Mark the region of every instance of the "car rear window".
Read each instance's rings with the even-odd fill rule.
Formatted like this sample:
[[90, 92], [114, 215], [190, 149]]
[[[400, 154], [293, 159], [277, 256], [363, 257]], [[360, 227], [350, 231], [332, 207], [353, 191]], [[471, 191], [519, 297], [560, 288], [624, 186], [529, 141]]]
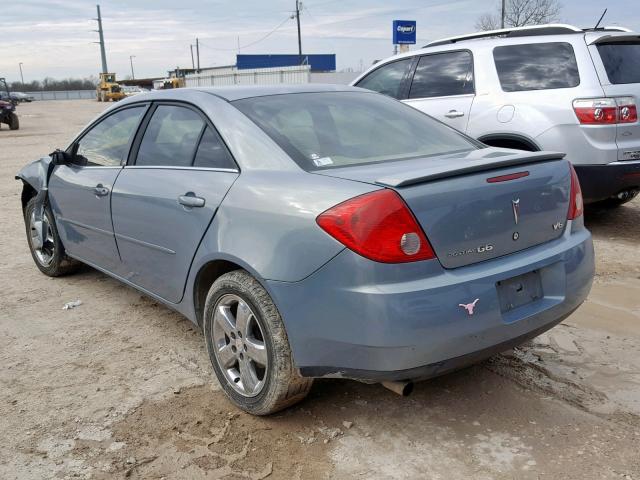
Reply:
[[278, 95], [248, 98], [232, 102], [235, 106], [252, 120], [264, 131], [304, 169], [308, 171], [368, 163], [389, 161], [471, 150], [478, 148], [473, 141], [453, 129], [402, 103], [382, 95], [362, 92], [319, 92], [313, 93]]
[[496, 47], [493, 51], [494, 60], [502, 89], [506, 92], [567, 88], [577, 87], [580, 82], [578, 68], [573, 48], [570, 43], [560, 42], [514, 45]]
[[640, 42], [614, 42], [596, 45], [606, 71], [609, 81], [613, 84], [619, 84], [640, 83]]

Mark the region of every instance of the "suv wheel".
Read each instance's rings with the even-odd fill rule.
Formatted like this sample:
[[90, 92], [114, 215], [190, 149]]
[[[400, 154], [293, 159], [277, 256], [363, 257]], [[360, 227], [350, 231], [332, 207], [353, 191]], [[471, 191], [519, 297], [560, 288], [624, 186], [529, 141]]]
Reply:
[[236, 406], [254, 415], [267, 415], [281, 410], [302, 400], [310, 390], [313, 380], [300, 376], [294, 365], [284, 325], [277, 309], [269, 295], [259, 283], [245, 271], [237, 270], [219, 277], [211, 287], [206, 300], [204, 316], [204, 333], [208, 352], [215, 373], [226, 394]]

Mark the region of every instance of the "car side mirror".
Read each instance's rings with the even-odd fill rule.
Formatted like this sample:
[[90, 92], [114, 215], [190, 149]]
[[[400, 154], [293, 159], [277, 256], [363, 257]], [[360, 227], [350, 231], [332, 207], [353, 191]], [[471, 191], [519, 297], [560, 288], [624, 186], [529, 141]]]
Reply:
[[58, 149], [50, 154], [50, 156], [54, 165], [69, 165], [75, 163], [74, 160], [75, 155], [63, 150]]

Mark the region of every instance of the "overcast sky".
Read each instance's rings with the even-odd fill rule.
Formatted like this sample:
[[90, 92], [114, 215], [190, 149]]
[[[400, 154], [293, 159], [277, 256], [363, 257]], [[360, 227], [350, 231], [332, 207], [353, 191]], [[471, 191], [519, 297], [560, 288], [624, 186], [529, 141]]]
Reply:
[[[241, 53], [297, 53], [296, 20], [289, 19], [296, 0], [128, 0], [102, 0], [101, 4], [109, 70], [123, 77], [130, 74], [129, 56], [134, 55], [135, 77], [161, 76], [176, 66], [191, 67], [189, 46], [198, 36], [201, 41], [201, 66], [234, 64], [239, 37]], [[417, 20], [418, 46], [436, 38], [471, 32], [479, 14], [497, 9], [499, 0], [309, 0], [304, 2], [301, 18], [303, 53], [336, 53], [338, 69], [355, 68], [392, 54], [391, 23], [393, 19]], [[97, 39], [94, 1], [78, 0], [3, 0], [0, 18], [2, 37], [0, 44], [0, 75], [11, 81], [19, 80], [18, 62], [23, 62], [25, 81], [50, 77], [58, 78], [95, 76], [100, 69], [99, 46], [94, 43]], [[618, 24], [640, 31], [640, 0], [562, 0], [561, 21], [583, 27], [594, 25], [605, 6], [609, 9], [604, 24]], [[280, 27], [265, 39], [261, 39], [281, 23]]]

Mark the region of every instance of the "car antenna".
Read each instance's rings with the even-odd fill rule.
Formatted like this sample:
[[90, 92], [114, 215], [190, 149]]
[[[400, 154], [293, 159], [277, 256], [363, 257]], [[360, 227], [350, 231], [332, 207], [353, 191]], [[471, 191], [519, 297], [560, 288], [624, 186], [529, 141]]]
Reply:
[[594, 30], [597, 30], [599, 26], [607, 12], [607, 8], [605, 8], [600, 18], [594, 28]]

